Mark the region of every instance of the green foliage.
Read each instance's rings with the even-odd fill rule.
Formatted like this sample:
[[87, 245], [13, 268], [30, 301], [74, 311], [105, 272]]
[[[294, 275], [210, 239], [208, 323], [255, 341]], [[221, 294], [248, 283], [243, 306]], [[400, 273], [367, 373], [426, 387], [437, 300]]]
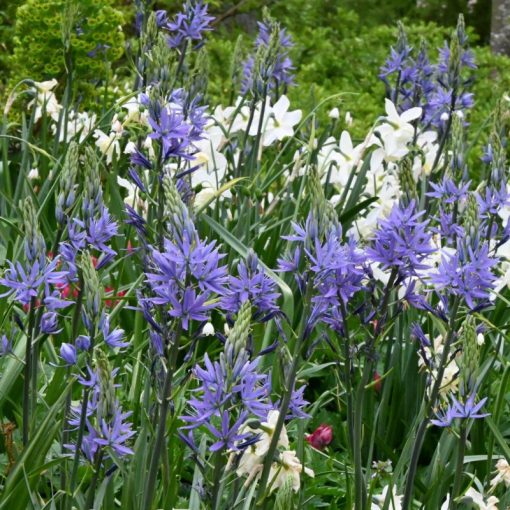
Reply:
[[0, 88], [4, 86], [7, 78], [10, 67], [9, 62], [9, 58], [13, 48], [13, 44], [15, 15], [17, 9], [23, 0], [0, 0]]
[[[69, 26], [72, 68], [77, 84], [78, 98], [87, 102], [93, 97], [97, 86], [109, 77], [109, 66], [104, 61], [114, 62], [120, 58], [124, 51], [124, 37], [122, 31], [123, 15], [114, 5], [114, 1], [86, 0], [71, 2], [73, 17], [69, 20], [69, 3], [64, 0], [28, 0], [17, 9], [14, 42], [14, 50], [10, 61], [11, 69], [10, 81], [11, 86], [23, 79], [28, 78], [40, 81], [56, 78], [59, 82], [66, 72], [66, 57], [63, 42], [64, 23]], [[102, 44], [106, 51], [97, 51], [96, 57], [89, 56], [89, 52], [96, 50]]]

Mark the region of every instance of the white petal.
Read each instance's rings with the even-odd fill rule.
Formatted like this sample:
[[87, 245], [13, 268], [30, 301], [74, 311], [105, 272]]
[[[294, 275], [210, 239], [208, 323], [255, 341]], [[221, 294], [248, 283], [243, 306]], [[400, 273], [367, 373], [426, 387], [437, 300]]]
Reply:
[[285, 95], [282, 95], [272, 108], [274, 114], [277, 119], [282, 119], [286, 112], [287, 112], [290, 105], [290, 101], [288, 99]]
[[401, 117], [400, 117], [403, 122], [408, 122], [412, 121], [421, 117], [422, 113], [422, 108], [418, 107], [414, 107], [402, 113]]

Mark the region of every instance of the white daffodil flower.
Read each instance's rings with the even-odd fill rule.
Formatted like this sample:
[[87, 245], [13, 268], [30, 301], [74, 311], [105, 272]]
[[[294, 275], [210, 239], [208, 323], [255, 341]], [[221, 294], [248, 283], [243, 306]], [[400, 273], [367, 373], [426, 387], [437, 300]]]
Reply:
[[[433, 131], [427, 131], [420, 134], [417, 138], [416, 145], [421, 148], [423, 154], [414, 157], [412, 169], [413, 175], [415, 180], [418, 181], [421, 176], [430, 176], [434, 164], [436, 159], [439, 148], [439, 144], [435, 143], [437, 139], [437, 133]], [[442, 163], [440, 159], [439, 164]]]
[[302, 111], [300, 110], [288, 111], [290, 104], [288, 98], [284, 95], [282, 95], [270, 110], [270, 115], [263, 131], [263, 137], [262, 142], [264, 146], [269, 146], [276, 141], [281, 141], [285, 138], [293, 136], [294, 132], [294, 126], [299, 123], [302, 117]]
[[244, 103], [241, 107], [242, 98], [238, 97], [234, 106], [230, 106], [225, 108], [221, 106], [217, 106], [212, 117], [218, 125], [222, 126], [225, 131], [229, 133], [234, 134], [240, 131], [245, 131], [248, 124], [250, 113], [250, 109], [248, 105]]
[[116, 132], [112, 132], [108, 135], [99, 129], [95, 129], [93, 135], [96, 140], [95, 144], [104, 155], [106, 155], [106, 160], [107, 164], [111, 164], [114, 155], [120, 155], [120, 146], [119, 141], [120, 135]]
[[422, 108], [418, 107], [414, 107], [406, 111], [399, 115], [393, 102], [388, 99], [385, 99], [386, 120], [393, 130], [393, 135], [398, 138], [402, 138], [408, 140], [414, 136], [414, 131], [415, 129], [411, 122], [420, 118], [422, 114]]
[[371, 162], [371, 169], [376, 170], [382, 166], [383, 161], [390, 162], [395, 162], [400, 160], [409, 153], [408, 145], [414, 137], [415, 129], [411, 122], [421, 117], [422, 113], [422, 109], [418, 107], [411, 108], [399, 115], [393, 103], [388, 99], [385, 100], [386, 113], [385, 122], [376, 128], [374, 134], [369, 138], [368, 145], [377, 145], [379, 148], [372, 153]]
[[507, 488], [510, 488], [510, 466], [506, 459], [499, 459], [496, 464], [496, 468], [497, 472], [494, 478], [490, 482], [491, 488], [493, 489], [501, 483], [504, 483]]
[[[303, 467], [297, 456], [295, 451], [288, 450], [281, 453], [279, 461], [272, 464], [269, 475], [269, 479], [271, 484], [270, 488], [270, 492], [274, 491], [286, 483], [287, 479], [291, 477], [292, 485], [292, 489], [296, 492], [298, 492], [300, 488], [300, 476], [303, 471]], [[314, 477], [314, 472], [310, 469], [305, 467], [304, 471], [309, 477]]]
[[340, 115], [339, 109], [336, 107], [335, 107], [331, 109], [328, 114], [329, 118], [334, 119], [339, 119]]
[[51, 117], [54, 122], [58, 122], [62, 107], [58, 102], [53, 90], [58, 84], [57, 80], [54, 79], [42, 82], [34, 82], [35, 90], [37, 94], [36, 98], [29, 103], [28, 106], [30, 108], [35, 105], [34, 121], [37, 122], [42, 117], [43, 113]]
[[140, 95], [137, 97], [131, 98], [126, 102], [121, 105], [123, 109], [127, 110], [126, 117], [124, 120], [123, 125], [134, 124], [138, 124], [144, 126], [148, 126], [148, 110], [140, 103]]
[[[256, 444], [256, 454], [263, 457], [267, 452], [273, 436], [279, 416], [279, 410], [269, 410], [267, 421], [260, 424], [260, 431], [256, 431], [257, 433], [261, 432], [261, 436], [259, 440]], [[289, 440], [285, 426], [283, 426], [280, 435], [277, 446], [281, 446], [284, 448], [289, 448]]]
[[219, 150], [223, 142], [223, 135], [220, 129], [213, 127], [204, 133], [203, 139], [196, 142], [194, 144], [198, 151], [193, 155], [193, 159], [190, 163], [191, 167], [199, 165], [199, 167], [190, 174], [192, 188], [194, 188], [200, 185], [217, 189], [220, 187], [227, 168], [227, 159]]

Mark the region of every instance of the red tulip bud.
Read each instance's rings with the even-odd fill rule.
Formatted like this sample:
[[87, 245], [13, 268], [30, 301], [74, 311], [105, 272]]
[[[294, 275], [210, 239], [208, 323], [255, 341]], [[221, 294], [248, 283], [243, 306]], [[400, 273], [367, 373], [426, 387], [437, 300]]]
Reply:
[[313, 447], [319, 450], [321, 450], [325, 447], [331, 443], [333, 436], [333, 430], [331, 426], [325, 424], [321, 424], [313, 433], [305, 436], [305, 440]]

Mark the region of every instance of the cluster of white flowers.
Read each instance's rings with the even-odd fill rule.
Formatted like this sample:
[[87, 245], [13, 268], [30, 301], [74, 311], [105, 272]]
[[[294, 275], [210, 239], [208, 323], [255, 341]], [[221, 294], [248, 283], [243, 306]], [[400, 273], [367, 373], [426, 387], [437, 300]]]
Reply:
[[[259, 477], [262, 471], [264, 460], [272, 440], [279, 415], [279, 411], [273, 410], [268, 413], [267, 422], [260, 423], [260, 429], [253, 430], [249, 429], [244, 430], [252, 432], [260, 435], [259, 440], [244, 451], [239, 462], [236, 472], [238, 476], [247, 476], [245, 483], [247, 487], [255, 478]], [[313, 477], [314, 473], [310, 468], [303, 467], [295, 451], [289, 449], [289, 441], [285, 425], [280, 434], [277, 445], [283, 449], [279, 454], [278, 461], [272, 464], [269, 476], [270, 492], [284, 485], [290, 477], [293, 490], [297, 492], [300, 487], [300, 476], [303, 471], [309, 476]]]
[[394, 104], [387, 98], [385, 104], [386, 115], [382, 123], [375, 128], [366, 138], [364, 146], [369, 147], [375, 147], [371, 155], [370, 163], [364, 195], [368, 197], [377, 197], [376, 201], [371, 204], [369, 212], [363, 217], [356, 221], [353, 233], [356, 237], [368, 238], [377, 227], [378, 221], [389, 214], [393, 206], [399, 199], [401, 195], [400, 181], [397, 173], [398, 169], [397, 163], [408, 155], [412, 144], [416, 145], [420, 150], [420, 155], [414, 157], [412, 170], [414, 178], [417, 182], [421, 177], [430, 175], [440, 146], [436, 143], [437, 135], [434, 131], [417, 132], [412, 122], [420, 118], [422, 114], [422, 109], [417, 107], [408, 110], [399, 115]]

